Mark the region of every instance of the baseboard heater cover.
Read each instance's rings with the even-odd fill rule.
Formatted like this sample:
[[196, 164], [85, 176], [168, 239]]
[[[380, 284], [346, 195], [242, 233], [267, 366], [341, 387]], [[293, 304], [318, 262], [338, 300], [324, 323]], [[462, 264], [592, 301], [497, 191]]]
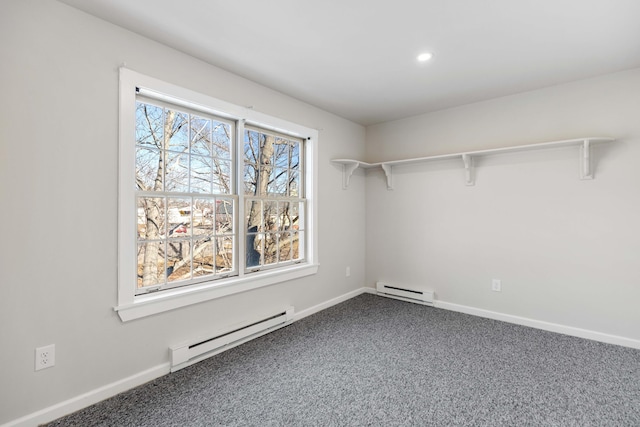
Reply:
[[176, 371], [253, 339], [293, 323], [294, 307], [289, 306], [285, 309], [255, 320], [244, 322], [235, 328], [217, 333], [186, 343], [170, 347], [170, 351], [171, 373]]
[[426, 305], [433, 305], [434, 297], [434, 292], [432, 291], [417, 287], [397, 286], [382, 282], [377, 282], [376, 285], [377, 295]]

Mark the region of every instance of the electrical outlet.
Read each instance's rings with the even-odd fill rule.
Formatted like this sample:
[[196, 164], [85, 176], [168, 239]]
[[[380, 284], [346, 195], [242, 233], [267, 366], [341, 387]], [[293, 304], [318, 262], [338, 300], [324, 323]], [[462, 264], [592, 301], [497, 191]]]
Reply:
[[501, 292], [501, 280], [499, 279], [493, 279], [492, 282], [492, 288], [491, 286], [492, 291], [499, 292]]
[[350, 268], [348, 265], [346, 268], [346, 277], [350, 277], [351, 273]]
[[47, 346], [41, 347], [35, 349], [35, 371], [41, 370], [47, 368], [53, 367], [55, 364], [55, 343]]

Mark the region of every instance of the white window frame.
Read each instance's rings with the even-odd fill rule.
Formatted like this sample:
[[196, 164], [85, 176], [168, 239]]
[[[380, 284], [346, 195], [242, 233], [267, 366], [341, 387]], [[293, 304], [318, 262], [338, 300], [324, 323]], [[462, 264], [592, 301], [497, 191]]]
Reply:
[[[318, 131], [313, 129], [236, 105], [124, 68], [120, 68], [119, 131], [118, 282], [118, 299], [115, 308], [123, 322], [254, 289], [316, 274], [318, 269], [317, 208], [317, 169]], [[237, 259], [239, 275], [157, 292], [135, 295], [137, 270], [136, 259], [136, 224], [137, 210], [135, 186], [135, 113], [137, 88], [144, 95], [232, 120], [236, 122], [237, 146], [242, 144], [245, 123], [257, 127], [305, 139], [304, 160], [305, 166], [303, 170], [306, 202], [306, 226], [305, 259], [300, 263], [262, 271], [252, 272], [245, 271], [244, 236], [242, 229], [237, 243], [239, 247]], [[240, 188], [237, 218], [243, 221], [244, 214], [243, 192]], [[236, 171], [242, 171], [243, 156], [240, 151], [236, 157]]]

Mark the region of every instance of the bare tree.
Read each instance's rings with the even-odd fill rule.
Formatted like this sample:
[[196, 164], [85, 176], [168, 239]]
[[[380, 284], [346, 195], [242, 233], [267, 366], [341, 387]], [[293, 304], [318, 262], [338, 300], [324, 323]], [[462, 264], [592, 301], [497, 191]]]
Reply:
[[[158, 264], [160, 252], [160, 239], [163, 231], [160, 229], [161, 219], [164, 214], [162, 198], [144, 198], [144, 209], [146, 220], [145, 235], [146, 243], [144, 247], [144, 258], [142, 266], [142, 287], [151, 286], [157, 284], [159, 280]], [[159, 192], [163, 190], [163, 179], [165, 172], [165, 165], [167, 161], [167, 151], [171, 138], [186, 123], [180, 123], [174, 127], [176, 112], [168, 109], [165, 114], [162, 134], [160, 136], [152, 121], [146, 104], [140, 104], [149, 130], [149, 135], [152, 139], [155, 146], [160, 149], [155, 177], [152, 188], [145, 188], [143, 179], [138, 176], [136, 180], [140, 189], [148, 191], [150, 190]]]
[[258, 198], [251, 201], [247, 218], [247, 267], [253, 267], [263, 264], [272, 264], [284, 260], [290, 260], [292, 253], [292, 233], [286, 230], [297, 222], [298, 218], [291, 215], [291, 202], [281, 199], [280, 196], [289, 197], [298, 197], [297, 186], [299, 163], [299, 150], [292, 148], [297, 144], [290, 140], [265, 133], [247, 131], [245, 149], [245, 161], [252, 173], [245, 171], [245, 187], [248, 195], [252, 195]]
[[[259, 160], [256, 171], [255, 187], [254, 196], [266, 196], [271, 174], [273, 169], [272, 160], [274, 152], [274, 136], [261, 134], [262, 137], [260, 143]], [[262, 222], [262, 211], [260, 208], [260, 201], [252, 201], [250, 212], [248, 218], [247, 229], [251, 229], [255, 227], [257, 232]]]
[[[231, 157], [232, 126], [227, 123], [138, 101], [136, 112], [136, 185], [143, 194], [138, 197], [138, 234], [139, 238], [138, 275], [138, 287], [142, 288], [173, 281], [231, 270], [233, 266], [233, 203], [230, 184], [234, 161]], [[279, 196], [297, 197], [299, 152], [290, 148], [295, 142], [265, 132], [247, 130], [245, 135], [244, 162], [244, 194], [251, 197], [246, 218], [247, 262], [248, 267], [274, 263], [291, 258], [293, 233], [284, 229], [297, 222], [297, 215], [292, 215], [290, 203]]]

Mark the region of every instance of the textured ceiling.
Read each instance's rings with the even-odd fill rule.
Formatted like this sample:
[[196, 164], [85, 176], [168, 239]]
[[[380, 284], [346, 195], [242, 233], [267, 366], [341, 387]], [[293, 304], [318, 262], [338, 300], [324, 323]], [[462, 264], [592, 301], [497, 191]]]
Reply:
[[[261, 84], [364, 125], [372, 124], [581, 79], [640, 66], [640, 0], [396, 0], [392, 1], [344, 0], [305, 1], [297, 0], [59, 0], [65, 3]], [[414, 58], [425, 49], [435, 55], [428, 63], [418, 64]]]

